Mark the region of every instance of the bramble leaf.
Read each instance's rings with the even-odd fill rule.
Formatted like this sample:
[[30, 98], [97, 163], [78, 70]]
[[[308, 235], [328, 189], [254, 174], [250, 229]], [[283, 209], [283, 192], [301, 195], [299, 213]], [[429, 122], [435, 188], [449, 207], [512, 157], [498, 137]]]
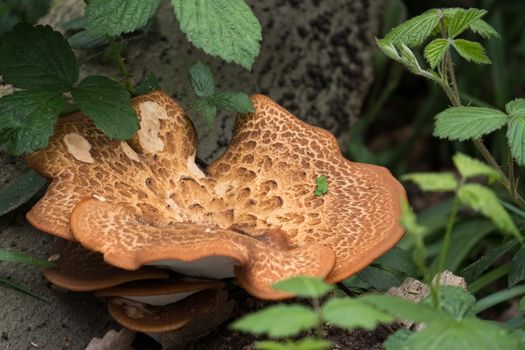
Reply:
[[190, 42], [210, 55], [222, 57], [225, 61], [237, 63], [250, 70], [260, 50], [260, 41], [262, 40], [261, 25], [248, 5], [242, 0], [171, 0], [181, 29], [187, 36]]
[[218, 109], [231, 112], [244, 113], [251, 113], [256, 111], [248, 95], [244, 93], [240, 92], [222, 92], [214, 95], [212, 99], [212, 102]]
[[508, 277], [508, 286], [509, 288], [525, 280], [525, 248], [523, 247], [518, 250], [518, 251], [513, 257], [510, 265], [510, 269]]
[[499, 179], [501, 175], [493, 168], [481, 161], [458, 152], [453, 157], [453, 162], [455, 166], [458, 170], [462, 177], [466, 179], [473, 177], [480, 176], [487, 176], [491, 182]]
[[412, 254], [405, 250], [395, 246], [389, 250], [383, 255], [374, 261], [373, 264], [398, 271], [403, 273], [408, 276], [414, 277], [418, 273], [412, 257]]
[[193, 90], [196, 95], [200, 97], [211, 97], [215, 92], [215, 83], [213, 75], [208, 66], [204, 64], [200, 61], [199, 61], [189, 67], [189, 79]]
[[[456, 320], [461, 320], [469, 315], [476, 302], [476, 298], [471, 294], [462, 288], [453, 286], [441, 286], [439, 290], [440, 300], [441, 301], [440, 305], [441, 309]], [[431, 297], [426, 297], [424, 302], [431, 306]]]
[[314, 311], [302, 305], [289, 305], [281, 304], [268, 307], [260, 311], [249, 314], [234, 322], [231, 326], [234, 330], [251, 333], [256, 335], [261, 334], [266, 334], [274, 338], [294, 336], [303, 331], [308, 330], [318, 325], [319, 321], [318, 317]]
[[515, 240], [511, 240], [494, 248], [490, 250], [479, 259], [466, 267], [461, 271], [461, 275], [465, 278], [466, 282], [469, 283], [473, 281], [477, 278], [491, 266], [495, 263], [495, 261], [508, 252], [516, 247], [517, 243]]
[[410, 320], [416, 322], [431, 322], [443, 319], [450, 318], [446, 314], [434, 308], [424, 304], [418, 304], [411, 301], [388, 295], [366, 294], [355, 299], [366, 303], [393, 316], [398, 316], [406, 320]]
[[449, 45], [449, 40], [442, 38], [437, 38], [432, 41], [425, 47], [424, 52], [424, 56], [427, 61], [433, 70], [443, 59], [445, 55], [447, 49]]
[[284, 342], [262, 341], [255, 343], [255, 349], [260, 350], [325, 350], [329, 349], [332, 343], [326, 340], [320, 339], [306, 338], [301, 340]]
[[372, 287], [377, 290], [382, 291], [386, 291], [391, 288], [400, 285], [403, 281], [392, 273], [383, 269], [373, 266], [368, 266], [357, 275], [359, 279], [365, 282]]
[[506, 107], [506, 112], [512, 117], [514, 116], [525, 117], [525, 99], [523, 98], [517, 98], [507, 103], [505, 109]]
[[0, 98], [0, 144], [11, 154], [16, 155], [20, 155], [26, 152], [31, 152], [46, 147], [48, 143], [48, 138], [53, 134], [55, 122], [65, 106], [65, 101], [60, 91], [45, 89], [33, 89], [31, 90], [19, 91], [9, 95]]
[[316, 187], [314, 193], [315, 196], [321, 196], [327, 193], [328, 193], [328, 179], [326, 176], [322, 175], [317, 177], [315, 183], [316, 181]]
[[458, 184], [456, 179], [452, 173], [448, 172], [444, 172], [440, 173], [412, 173], [401, 176], [403, 181], [411, 181], [415, 183], [424, 191], [439, 192], [454, 191], [457, 187]]
[[350, 298], [334, 298], [330, 300], [323, 306], [322, 311], [323, 318], [329, 323], [338, 327], [347, 329], [362, 328], [370, 330], [374, 329], [378, 324], [394, 322], [394, 317], [370, 305], [358, 300]]
[[127, 90], [119, 83], [106, 77], [100, 76], [87, 76], [77, 87], [72, 90], [72, 95], [84, 114], [90, 117], [98, 128], [104, 132], [109, 138], [116, 139], [129, 139], [134, 135], [138, 128], [138, 119], [133, 109], [130, 104], [130, 96]]
[[273, 289], [287, 292], [296, 296], [308, 298], [318, 298], [324, 295], [335, 288], [333, 287], [335, 286], [325, 283], [321, 278], [302, 276], [287, 279], [276, 283], [272, 286]]
[[110, 35], [113, 36], [134, 31], [146, 25], [149, 18], [153, 16], [161, 0], [92, 0], [88, 2], [85, 12], [87, 19], [87, 31], [92, 36]]
[[507, 132], [507, 137], [512, 156], [515, 158], [516, 162], [520, 165], [525, 166], [525, 116], [513, 116], [510, 121]]
[[487, 56], [483, 47], [480, 43], [467, 40], [463, 39], [457, 39], [452, 42], [452, 45], [458, 53], [461, 56], [468, 61], [471, 61], [478, 64], [490, 64], [491, 60]]
[[453, 38], [457, 36], [472, 25], [476, 21], [485, 15], [488, 12], [485, 10], [473, 8], [466, 9], [458, 8], [454, 8], [450, 9], [444, 9], [445, 21], [445, 25], [447, 29], [448, 35]]
[[477, 139], [502, 127], [509, 121], [509, 117], [504, 113], [498, 110], [484, 107], [450, 107], [437, 115], [435, 125], [434, 136], [441, 138], [446, 138], [452, 140], [458, 140]]
[[476, 183], [469, 183], [461, 187], [458, 192], [458, 197], [463, 204], [479, 212], [486, 217], [492, 220], [496, 226], [506, 233], [521, 239], [521, 236], [511, 217], [500, 203], [497, 196], [491, 189]]
[[138, 96], [147, 94], [155, 90], [160, 90], [161, 88], [160, 84], [158, 80], [154, 75], [150, 73], [145, 79], [140, 82], [134, 91], [134, 95]]
[[499, 34], [492, 26], [482, 19], [478, 19], [471, 23], [469, 29], [486, 39], [495, 38], [500, 38]]
[[42, 176], [31, 170], [29, 170], [21, 175], [14, 178], [12, 181], [0, 188], [0, 216], [12, 211], [25, 203], [30, 199], [46, 184], [46, 180]]
[[205, 99], [198, 99], [193, 103], [192, 108], [196, 111], [202, 114], [205, 118], [207, 122], [208, 127], [211, 128], [213, 127], [215, 122], [215, 118], [217, 114], [217, 110], [216, 106], [211, 103], [207, 100]]
[[410, 350], [406, 345], [410, 336], [414, 333], [406, 328], [401, 328], [387, 338], [382, 344], [385, 350]]
[[410, 47], [414, 47], [422, 44], [430, 35], [439, 22], [439, 18], [435, 9], [432, 9], [418, 16], [414, 17], [394, 28], [385, 36], [384, 41], [395, 45], [400, 44], [404, 44]]
[[28, 89], [45, 88], [49, 90], [68, 91], [78, 78], [78, 66], [74, 54], [67, 41], [60, 33], [55, 31], [50, 26], [33, 26], [23, 23], [15, 26], [10, 32], [5, 35], [0, 43], [0, 74], [5, 82], [9, 83], [19, 88]]

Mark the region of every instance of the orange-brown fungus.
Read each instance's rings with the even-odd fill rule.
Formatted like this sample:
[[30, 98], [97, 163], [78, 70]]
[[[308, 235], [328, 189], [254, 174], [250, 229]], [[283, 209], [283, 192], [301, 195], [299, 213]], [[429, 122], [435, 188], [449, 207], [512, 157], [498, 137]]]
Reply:
[[[54, 179], [47, 193], [27, 215], [31, 223], [44, 231], [79, 242], [87, 248], [103, 253], [107, 262], [123, 269], [136, 269], [145, 264], [168, 265], [171, 260], [181, 272], [193, 271], [187, 266], [210, 266], [219, 259], [232, 260], [240, 285], [256, 296], [270, 300], [287, 296], [271, 289], [271, 283], [300, 274], [324, 277], [330, 282], [337, 282], [362, 269], [396, 243], [404, 233], [399, 224], [400, 204], [406, 192], [384, 167], [351, 162], [343, 157], [333, 136], [325, 130], [306, 124], [265, 96], [258, 95], [251, 98], [257, 112], [238, 116], [232, 141], [226, 152], [203, 172], [194, 163], [197, 139], [193, 126], [179, 105], [161, 91], [133, 99], [133, 106], [141, 121], [141, 131], [127, 143], [136, 155], [136, 159], [120, 141], [110, 140], [97, 130], [89, 119], [79, 114], [60, 119], [48, 147], [28, 156], [29, 164], [43, 175]], [[64, 135], [76, 133], [87, 140], [94, 163], [82, 162], [71, 155], [63, 141]], [[329, 182], [329, 192], [319, 198], [314, 195], [316, 177], [326, 175]]]

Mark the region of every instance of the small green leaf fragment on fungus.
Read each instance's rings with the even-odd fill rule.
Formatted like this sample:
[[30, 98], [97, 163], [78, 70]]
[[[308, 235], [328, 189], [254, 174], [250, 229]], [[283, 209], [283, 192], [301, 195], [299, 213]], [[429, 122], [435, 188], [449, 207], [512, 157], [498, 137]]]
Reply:
[[315, 183], [316, 183], [316, 187], [314, 193], [315, 196], [321, 196], [327, 193], [328, 193], [328, 179], [326, 176], [322, 175], [317, 177]]
[[335, 287], [324, 282], [321, 278], [313, 277], [302, 276], [298, 276], [278, 282], [272, 285], [273, 289], [282, 291], [287, 292], [293, 294], [297, 296], [308, 298], [316, 298], [321, 297], [330, 291]]

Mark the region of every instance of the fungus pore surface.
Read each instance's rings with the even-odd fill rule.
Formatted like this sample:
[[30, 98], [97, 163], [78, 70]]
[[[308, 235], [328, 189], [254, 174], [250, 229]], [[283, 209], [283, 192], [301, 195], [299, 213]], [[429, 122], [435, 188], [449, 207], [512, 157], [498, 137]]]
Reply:
[[[175, 270], [188, 268], [187, 263], [217, 258], [227, 267], [231, 260], [240, 284], [251, 293], [262, 298], [275, 299], [287, 296], [270, 288], [272, 283], [292, 276], [305, 275], [324, 277], [330, 282], [337, 282], [362, 269], [396, 243], [403, 234], [399, 221], [405, 191], [386, 168], [349, 161], [342, 156], [335, 138], [325, 130], [306, 124], [265, 96], [257, 95], [252, 98], [256, 113], [238, 116], [231, 144], [223, 155], [202, 172], [195, 163], [197, 137], [193, 126], [178, 104], [161, 91], [133, 99], [133, 106], [139, 117], [141, 128], [135, 137], [125, 143], [107, 138], [83, 115], [75, 114], [60, 119], [47, 148], [29, 155], [28, 162], [37, 171], [53, 180], [46, 194], [28, 214], [29, 221], [39, 229], [72, 240], [77, 240], [86, 248], [103, 253], [107, 262], [120, 268], [136, 269], [145, 264], [169, 265], [171, 260]], [[89, 145], [89, 158], [75, 156], [64, 142], [64, 136], [73, 133], [81, 136]], [[319, 197], [314, 195], [316, 177], [328, 176], [329, 192]]]

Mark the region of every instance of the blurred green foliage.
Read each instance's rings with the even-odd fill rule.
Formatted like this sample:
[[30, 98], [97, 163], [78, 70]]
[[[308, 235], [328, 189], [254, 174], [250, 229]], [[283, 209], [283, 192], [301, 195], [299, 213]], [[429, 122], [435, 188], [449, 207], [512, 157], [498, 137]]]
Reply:
[[20, 22], [35, 23], [38, 19], [46, 14], [51, 4], [52, 0], [2, 0], [0, 3], [0, 35], [10, 30], [15, 24]]

